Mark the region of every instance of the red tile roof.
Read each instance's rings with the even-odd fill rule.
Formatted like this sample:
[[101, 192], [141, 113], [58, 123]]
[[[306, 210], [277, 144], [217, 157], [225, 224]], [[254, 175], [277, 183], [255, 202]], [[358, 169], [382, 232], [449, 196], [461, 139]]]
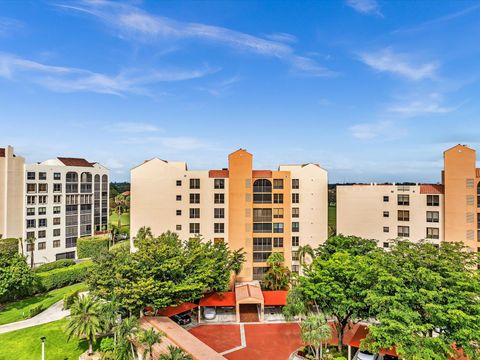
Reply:
[[68, 166], [87, 167], [93, 167], [93, 164], [82, 158], [72, 158], [58, 157], [58, 161], [59, 159], [64, 165]]
[[443, 185], [435, 184], [421, 184], [420, 187], [420, 194], [444, 194], [444, 187]]
[[265, 306], [282, 306], [286, 305], [288, 291], [263, 291], [264, 303]]
[[0, 157], [5, 157], [5, 148], [0, 148]]
[[227, 170], [209, 170], [209, 178], [228, 178], [229, 176], [229, 171]]
[[216, 293], [211, 293], [207, 295], [199, 301], [200, 306], [214, 306], [235, 307], [236, 305], [236, 301], [235, 294], [234, 292], [230, 292], [218, 293], [214, 292]]
[[157, 311], [157, 316], [165, 316], [170, 317], [184, 312], [189, 311], [197, 307], [198, 307], [198, 305], [193, 303], [187, 302], [181, 304], [177, 306], [170, 306], [163, 309]]
[[[356, 324], [349, 328], [348, 327], [344, 337], [344, 344], [359, 348], [361, 341], [367, 337], [368, 333], [368, 326], [361, 324]], [[394, 356], [398, 356], [394, 347], [391, 349], [382, 349], [378, 352], [381, 354], [385, 354]]]
[[253, 170], [252, 173], [252, 177], [255, 178], [271, 178], [272, 176], [272, 171], [270, 170]]

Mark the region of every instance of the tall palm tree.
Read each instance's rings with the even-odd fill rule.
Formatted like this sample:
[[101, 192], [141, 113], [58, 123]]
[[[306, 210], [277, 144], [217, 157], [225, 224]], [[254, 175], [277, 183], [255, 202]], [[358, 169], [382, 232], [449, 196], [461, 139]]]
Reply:
[[31, 268], [35, 267], [34, 266], [34, 254], [36, 238], [32, 236], [30, 236], [25, 240], [26, 244], [30, 247], [30, 258]]
[[70, 320], [67, 326], [66, 331], [69, 341], [72, 336], [75, 336], [81, 338], [83, 337], [87, 339], [89, 346], [88, 353], [93, 354], [93, 344], [96, 340], [96, 335], [101, 332], [100, 314], [101, 308], [99, 302], [87, 295], [85, 296], [80, 296], [75, 300], [70, 309]]
[[138, 230], [136, 238], [138, 240], [152, 239], [153, 237], [153, 235], [150, 227], [143, 226]]
[[[119, 318], [119, 308], [117, 303], [113, 297], [111, 300], [105, 303], [101, 306], [101, 317], [100, 317], [102, 328], [103, 333], [111, 333], [115, 328], [118, 322]], [[116, 344], [116, 332], [114, 332], [114, 341]]]
[[299, 260], [301, 266], [305, 266], [307, 256], [309, 256], [311, 260], [313, 260], [315, 256], [315, 253], [312, 247], [308, 244], [302, 246], [300, 246], [297, 251]]
[[323, 358], [323, 344], [332, 338], [332, 330], [322, 314], [310, 314], [301, 324], [301, 337], [303, 342], [311, 348], [317, 360]]
[[243, 264], [246, 260], [246, 253], [243, 248], [242, 248], [235, 250], [229, 254], [228, 265], [229, 269], [234, 272], [235, 278], [236, 280], [236, 278], [241, 271], [242, 266]]
[[135, 359], [135, 353], [134, 349], [133, 342], [136, 338], [138, 333], [138, 319], [134, 317], [129, 317], [123, 319], [116, 327], [116, 333], [117, 341], [119, 344], [118, 349], [124, 351], [129, 348], [132, 354], [132, 358]]
[[171, 345], [168, 346], [169, 353], [160, 355], [159, 360], [190, 360], [194, 359], [190, 355], [185, 353], [182, 349]]
[[147, 355], [149, 355], [150, 359], [151, 360], [153, 360], [153, 346], [156, 344], [161, 342], [161, 340], [162, 334], [156, 331], [152, 328], [151, 328], [147, 330], [144, 329], [140, 335], [139, 338], [140, 343], [142, 344], [144, 348], [143, 357], [145, 360], [147, 359]]
[[284, 290], [288, 289], [291, 277], [291, 273], [289, 269], [283, 265], [285, 260], [282, 254], [278, 253], [272, 253], [267, 260], [267, 264], [269, 265], [269, 270], [265, 273], [264, 280], [265, 288], [271, 290]]

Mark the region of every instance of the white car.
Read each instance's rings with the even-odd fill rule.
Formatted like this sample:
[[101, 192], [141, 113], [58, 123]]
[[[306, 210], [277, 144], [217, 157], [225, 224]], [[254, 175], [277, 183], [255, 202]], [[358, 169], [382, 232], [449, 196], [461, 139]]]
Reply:
[[214, 307], [205, 307], [204, 310], [204, 318], [207, 320], [213, 320], [216, 316], [216, 308]]
[[369, 354], [362, 352], [358, 352], [357, 355], [357, 359], [360, 360], [374, 360], [378, 357], [375, 355]]

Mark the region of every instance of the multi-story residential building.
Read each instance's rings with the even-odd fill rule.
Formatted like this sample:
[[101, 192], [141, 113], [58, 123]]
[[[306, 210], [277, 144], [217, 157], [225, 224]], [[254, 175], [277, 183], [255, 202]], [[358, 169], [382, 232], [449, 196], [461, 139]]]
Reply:
[[221, 170], [188, 170], [185, 162], [173, 162], [154, 158], [131, 170], [131, 234], [136, 234], [139, 229], [144, 226], [150, 227], [156, 236], [169, 230], [175, 232], [184, 240], [197, 235], [206, 240], [226, 242], [232, 250], [243, 248], [247, 254], [247, 259], [238, 278], [241, 282], [261, 278], [267, 269], [266, 260], [272, 252], [283, 252], [287, 265], [295, 271], [299, 271], [299, 264], [296, 252], [299, 246], [309, 244], [315, 248], [327, 238], [328, 229], [327, 220], [327, 171], [315, 164], [293, 165], [281, 165], [278, 170], [253, 170], [253, 156], [245, 150], [241, 149], [228, 156], [229, 167]]
[[403, 238], [415, 241], [427, 239], [435, 243], [442, 241], [463, 242], [473, 250], [477, 251], [480, 238], [480, 169], [476, 168], [476, 155], [474, 150], [464, 145], [458, 145], [444, 152], [444, 169], [442, 173], [442, 184], [399, 185], [391, 184], [381, 184], [337, 186], [337, 233], [347, 235], [354, 235], [379, 240], [379, 246], [389, 247], [389, 240]]
[[[24, 158], [14, 155], [12, 147], [0, 148], [0, 236], [5, 237], [23, 238], [24, 253], [29, 257], [33, 247], [35, 264], [39, 264], [65, 258], [76, 258], [76, 238], [105, 232], [108, 226], [109, 208], [109, 171], [101, 165], [78, 158], [58, 158], [34, 164], [25, 164]], [[35, 238], [35, 244], [28, 244], [28, 238]]]

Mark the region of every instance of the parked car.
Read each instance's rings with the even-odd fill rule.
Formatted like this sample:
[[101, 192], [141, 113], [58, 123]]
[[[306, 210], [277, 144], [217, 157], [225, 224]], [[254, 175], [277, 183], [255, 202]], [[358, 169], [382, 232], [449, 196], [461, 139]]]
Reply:
[[180, 314], [175, 315], [171, 317], [170, 317], [173, 321], [180, 325], [186, 325], [192, 322], [190, 315], [187, 313], [182, 313]]
[[216, 316], [216, 308], [214, 307], [205, 307], [204, 310], [204, 318], [207, 320], [213, 320]]
[[379, 357], [375, 354], [373, 354], [366, 352], [358, 351], [355, 358], [358, 360], [375, 360]]

